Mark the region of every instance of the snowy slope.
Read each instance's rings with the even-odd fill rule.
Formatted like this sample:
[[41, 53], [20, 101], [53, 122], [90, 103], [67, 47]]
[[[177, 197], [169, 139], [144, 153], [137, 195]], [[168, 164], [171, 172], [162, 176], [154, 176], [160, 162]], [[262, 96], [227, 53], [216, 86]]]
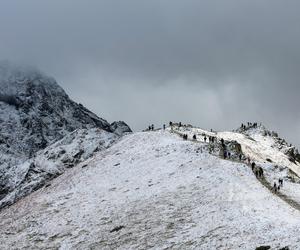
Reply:
[[0, 244], [3, 249], [34, 248], [81, 249], [250, 249], [263, 245], [269, 245], [277, 249], [288, 245], [292, 249], [299, 249], [300, 214], [267, 190], [258, 182], [249, 168], [243, 164], [223, 160], [207, 153], [205, 144], [184, 141], [176, 135], [168, 132], [158, 131], [159, 132], [136, 133], [125, 136], [116, 144], [66, 172], [52, 181], [50, 186], [42, 188], [0, 212]]

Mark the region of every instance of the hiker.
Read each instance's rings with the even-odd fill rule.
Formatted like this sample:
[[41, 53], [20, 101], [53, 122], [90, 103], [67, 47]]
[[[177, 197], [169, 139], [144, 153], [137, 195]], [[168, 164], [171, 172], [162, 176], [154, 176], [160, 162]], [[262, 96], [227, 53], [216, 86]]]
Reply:
[[222, 137], [221, 139], [221, 143], [223, 146], [224, 142], [224, 139]]
[[281, 178], [279, 178], [279, 182], [278, 180], [280, 186], [282, 187], [283, 185], [283, 179]]
[[225, 160], [227, 156], [227, 152], [225, 151], [224, 151], [224, 158]]
[[205, 135], [204, 139], [205, 143], [207, 139]]
[[154, 124], [151, 125], [151, 130], [154, 131]]
[[254, 170], [255, 166], [255, 162], [252, 162], [251, 166], [252, 168], [252, 172]]
[[243, 160], [242, 159], [242, 155], [240, 153], [239, 155], [239, 161]]
[[230, 160], [231, 157], [231, 153], [229, 152], [228, 151], [227, 155]]
[[193, 136], [193, 140], [196, 140], [196, 135], [194, 134]]
[[277, 185], [275, 181], [273, 186], [274, 190], [275, 194], [277, 191]]
[[263, 175], [263, 171], [262, 167], [259, 167], [259, 177], [262, 177]]
[[171, 120], [169, 123], [169, 126], [173, 127], [171, 126], [173, 126], [173, 122]]
[[163, 125], [163, 130], [167, 129], [166, 128], [166, 125], [164, 123]]
[[180, 123], [179, 121], [179, 127], [183, 126], [182, 125], [181, 121]]

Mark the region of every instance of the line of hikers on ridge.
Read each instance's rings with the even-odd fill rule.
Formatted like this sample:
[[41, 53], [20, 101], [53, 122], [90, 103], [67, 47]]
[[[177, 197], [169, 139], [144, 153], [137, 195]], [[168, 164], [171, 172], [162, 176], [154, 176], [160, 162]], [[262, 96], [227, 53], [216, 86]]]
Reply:
[[[256, 177], [257, 178], [263, 178], [264, 174], [263, 168], [261, 166], [257, 166], [255, 162], [250, 163], [252, 162], [251, 161], [249, 157], [245, 159], [247, 160], [248, 165], [250, 165], [252, 170]], [[278, 185], [275, 181], [272, 189], [276, 194], [283, 186], [283, 178], [279, 178], [278, 181]], [[228, 151], [224, 150], [224, 159], [229, 159], [231, 158], [231, 154], [230, 151]], [[221, 138], [220, 141], [223, 148], [225, 148], [225, 142], [223, 138]], [[188, 135], [187, 134], [183, 134], [182, 137], [186, 140], [188, 139]], [[239, 154], [239, 161], [242, 162], [242, 154]], [[195, 140], [197, 139], [195, 134], [193, 137], [194, 141]], [[204, 140], [206, 143], [206, 135], [204, 135]], [[209, 137], [210, 141], [214, 141], [210, 138]], [[257, 126], [257, 124], [254, 124], [254, 126]], [[213, 137], [211, 138], [215, 138], [215, 139], [217, 138]]]
[[[247, 124], [243, 124], [242, 122], [241, 126], [242, 127], [240, 128], [245, 130], [251, 128], [256, 128], [261, 125], [260, 123], [259, 126], [257, 122], [251, 123], [253, 122], [247, 122]], [[193, 127], [190, 125], [182, 124], [182, 122], [175, 123], [171, 121], [170, 120], [169, 125], [172, 129], [174, 125], [180, 127]], [[150, 124], [146, 130], [150, 131], [154, 131], [155, 130], [154, 128], [154, 124]], [[163, 130], [167, 129], [166, 128], [166, 124], [163, 124]], [[213, 132], [212, 128], [210, 131]]]
[[[264, 173], [263, 169], [261, 166], [257, 166], [254, 162], [251, 163], [250, 157], [246, 158], [248, 165], [251, 165], [251, 168], [257, 179], [258, 178], [262, 178]], [[231, 159], [231, 152], [224, 149], [226, 148], [224, 139], [222, 137], [220, 140], [221, 145], [224, 150], [223, 158], [226, 159]], [[278, 184], [275, 180], [273, 186], [273, 190], [276, 194], [283, 186], [283, 178], [278, 178]], [[209, 143], [217, 143], [217, 137], [213, 136], [210, 136], [203, 133], [202, 136], [204, 136], [203, 138], [204, 142], [207, 142], [207, 138]], [[259, 127], [257, 122], [254, 123], [248, 122], [247, 123], [247, 127], [246, 125], [242, 123], [241, 126], [242, 129], [255, 128]], [[170, 121], [169, 124], [170, 127], [173, 128], [173, 125], [177, 125], [178, 127], [182, 127], [182, 126], [186, 127], [191, 125], [184, 125], [183, 126], [181, 122], [177, 123], [174, 123]], [[154, 131], [154, 124], [150, 125], [149, 124], [148, 131]], [[188, 140], [188, 134], [183, 134], [182, 137], [184, 140]], [[192, 138], [193, 140], [197, 140], [197, 137], [195, 133]], [[239, 154], [239, 161], [242, 162], [242, 154]], [[163, 130], [167, 129], [165, 124], [163, 124], [163, 125]], [[212, 130], [211, 128], [211, 132], [213, 132]]]
[[241, 129], [245, 130], [251, 128], [257, 128], [258, 127], [258, 123], [257, 122], [251, 123], [253, 122], [247, 122], [247, 125], [246, 125], [242, 123], [241, 125]]

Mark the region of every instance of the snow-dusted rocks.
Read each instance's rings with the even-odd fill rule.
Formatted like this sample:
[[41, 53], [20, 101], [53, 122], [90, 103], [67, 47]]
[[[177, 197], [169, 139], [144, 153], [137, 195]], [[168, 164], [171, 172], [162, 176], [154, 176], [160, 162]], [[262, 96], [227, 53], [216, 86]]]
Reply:
[[32, 158], [19, 165], [16, 165], [7, 170], [0, 178], [0, 182], [3, 183], [3, 190], [7, 190], [6, 195], [0, 202], [0, 208], [12, 204], [17, 200], [25, 196], [46, 184], [48, 181], [61, 174], [68, 168], [73, 167], [79, 163], [88, 159], [93, 156], [97, 152], [103, 150], [111, 146], [119, 137], [115, 134], [97, 128], [91, 129], [79, 129], [69, 134], [59, 141], [36, 153], [36, 155]]
[[[0, 62], [0, 207], [22, 197], [41, 186], [49, 179], [54, 177], [63, 172], [66, 167], [72, 167], [82, 160], [87, 158], [95, 150], [105, 148], [121, 134], [132, 131], [124, 122], [110, 123], [94, 114], [83, 106], [72, 101], [65, 92], [56, 82], [53, 78], [47, 76], [35, 69], [24, 67], [18, 67], [6, 62]], [[62, 145], [78, 145], [80, 152], [75, 152], [58, 144], [53, 143], [63, 138]], [[37, 152], [51, 145], [47, 152]], [[76, 128], [81, 130], [72, 133]], [[98, 132], [92, 128], [98, 128]], [[64, 144], [68, 139], [68, 143]]]
[[118, 135], [123, 135], [123, 134], [132, 132], [132, 131], [128, 125], [123, 121], [116, 121], [118, 122], [113, 122], [110, 127], [111, 131], [112, 131]]
[[110, 131], [110, 124], [103, 119], [98, 117], [81, 105], [72, 101], [64, 91], [56, 82], [54, 79], [44, 75], [36, 70], [14, 67], [9, 64], [0, 64], [0, 140], [10, 151], [15, 151], [29, 158], [37, 151], [44, 148], [51, 143], [61, 138], [76, 129], [80, 128], [97, 127]]
[[290, 154], [288, 153], [290, 148], [295, 148], [290, 146], [282, 139], [276, 136], [272, 136], [272, 132], [268, 131], [264, 126], [253, 127], [242, 130], [239, 130], [235, 132], [226, 131], [224, 132], [212, 132], [204, 130], [199, 128], [193, 127], [184, 126], [182, 127], [175, 127], [174, 131], [175, 130], [182, 134], [184, 133], [189, 135], [190, 139], [195, 133], [197, 136], [197, 141], [204, 141], [204, 135], [208, 136], [212, 136], [220, 140], [221, 138], [228, 142], [234, 142], [240, 144], [243, 155], [251, 159], [251, 161], [259, 162], [264, 163], [270, 161], [280, 166], [284, 166], [288, 168], [292, 171], [297, 175], [300, 176], [300, 162], [296, 160], [296, 157], [292, 159]]

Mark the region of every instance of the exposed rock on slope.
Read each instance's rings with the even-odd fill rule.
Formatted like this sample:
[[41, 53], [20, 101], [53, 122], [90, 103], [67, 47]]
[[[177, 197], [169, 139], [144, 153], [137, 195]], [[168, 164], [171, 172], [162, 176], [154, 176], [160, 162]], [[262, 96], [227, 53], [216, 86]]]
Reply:
[[118, 135], [123, 135], [125, 133], [129, 133], [133, 131], [130, 128], [125, 122], [121, 121], [116, 121], [118, 122], [113, 122], [110, 127], [111, 130]]
[[[99, 139], [105, 131], [111, 135], [106, 137], [111, 139], [121, 135], [126, 132], [131, 132], [130, 128], [123, 122], [116, 122], [112, 124], [94, 114], [83, 106], [72, 101], [65, 92], [56, 82], [53, 78], [46, 76], [35, 69], [14, 66], [9, 63], [0, 62], [0, 200], [13, 191], [16, 198], [9, 198], [10, 201], [22, 196], [41, 185], [48, 179], [53, 177], [61, 172], [65, 167], [75, 165], [76, 161], [82, 157], [81, 155], [74, 155], [68, 159], [60, 159], [59, 167], [52, 164], [53, 160], [42, 162], [48, 166], [42, 166], [36, 162], [41, 160], [40, 152], [37, 157], [36, 153], [66, 136], [65, 140], [70, 140], [70, 144], [78, 139], [68, 134], [77, 129], [86, 129], [97, 128], [101, 130]], [[33, 185], [25, 186], [29, 183], [32, 183], [33, 178], [39, 180]], [[22, 184], [26, 191], [24, 192], [16, 188]], [[90, 146], [83, 140], [89, 140], [83, 137], [81, 145]], [[95, 142], [98, 142], [100, 147], [107, 142], [99, 142], [96, 137]], [[51, 153], [57, 153], [51, 146]], [[35, 177], [31, 177], [33, 172]], [[63, 157], [67, 157], [65, 153]]]
[[0, 195], [0, 208], [12, 204], [17, 200], [25, 196], [46, 184], [50, 180], [61, 174], [68, 168], [73, 167], [79, 163], [90, 158], [97, 152], [105, 149], [112, 145], [119, 137], [115, 134], [96, 128], [90, 129], [79, 129], [69, 134], [57, 142], [38, 152], [37, 152], [36, 156], [18, 165], [13, 166], [0, 176], [0, 183], [3, 183], [5, 188], [2, 191], [2, 201]]
[[105, 120], [98, 117], [87, 109], [71, 100], [61, 87], [59, 86], [53, 78], [48, 77], [37, 71], [21, 68], [14, 68], [7, 64], [0, 64], [0, 135], [1, 151], [13, 154], [16, 152], [26, 157], [30, 157], [37, 151], [44, 148], [52, 142], [62, 138], [64, 136], [75, 129], [87, 127], [98, 127], [110, 132], [110, 124]]

